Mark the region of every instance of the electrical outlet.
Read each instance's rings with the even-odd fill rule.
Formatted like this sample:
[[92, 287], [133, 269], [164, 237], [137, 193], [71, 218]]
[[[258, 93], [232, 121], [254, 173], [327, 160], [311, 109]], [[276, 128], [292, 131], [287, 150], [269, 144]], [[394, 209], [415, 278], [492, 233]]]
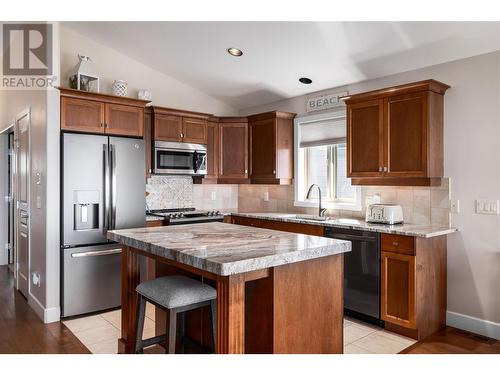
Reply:
[[500, 204], [498, 200], [489, 200], [477, 199], [476, 202], [476, 213], [481, 214], [485, 214], [498, 215], [500, 211], [499, 208]]
[[267, 192], [264, 192], [263, 196], [263, 200], [266, 202], [270, 201], [269, 200], [269, 192], [265, 191]]
[[36, 271], [32, 273], [32, 281], [33, 285], [40, 287], [40, 275], [38, 271]]
[[460, 211], [460, 207], [459, 200], [450, 200], [450, 209], [451, 213], [459, 213]]
[[211, 200], [214, 201], [216, 200], [216, 193], [217, 192], [213, 191], [211, 193]]

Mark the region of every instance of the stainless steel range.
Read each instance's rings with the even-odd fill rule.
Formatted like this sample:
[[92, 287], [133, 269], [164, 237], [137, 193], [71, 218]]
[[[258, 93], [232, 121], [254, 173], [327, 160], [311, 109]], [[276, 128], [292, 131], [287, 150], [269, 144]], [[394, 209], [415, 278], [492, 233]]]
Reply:
[[190, 224], [206, 222], [222, 222], [224, 217], [220, 211], [216, 210], [211, 210], [207, 211], [197, 210], [194, 208], [182, 208], [178, 209], [166, 209], [152, 210], [147, 212], [148, 215], [151, 215], [161, 217], [167, 220], [169, 225], [173, 225]]

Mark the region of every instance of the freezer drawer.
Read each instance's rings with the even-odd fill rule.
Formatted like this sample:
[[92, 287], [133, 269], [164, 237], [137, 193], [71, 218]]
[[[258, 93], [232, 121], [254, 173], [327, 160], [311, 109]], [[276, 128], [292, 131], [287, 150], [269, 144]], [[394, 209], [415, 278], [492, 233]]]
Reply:
[[63, 277], [62, 300], [62, 316], [65, 317], [103, 310], [120, 306], [121, 290], [120, 277], [121, 249], [118, 244], [105, 245], [63, 249]]

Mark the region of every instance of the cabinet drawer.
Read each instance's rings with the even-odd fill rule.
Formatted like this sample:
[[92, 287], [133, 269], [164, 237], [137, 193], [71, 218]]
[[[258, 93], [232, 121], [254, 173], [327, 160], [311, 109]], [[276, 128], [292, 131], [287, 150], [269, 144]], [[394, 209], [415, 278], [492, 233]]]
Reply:
[[391, 252], [410, 255], [415, 255], [415, 238], [410, 236], [406, 236], [389, 234], [381, 234], [381, 250]]

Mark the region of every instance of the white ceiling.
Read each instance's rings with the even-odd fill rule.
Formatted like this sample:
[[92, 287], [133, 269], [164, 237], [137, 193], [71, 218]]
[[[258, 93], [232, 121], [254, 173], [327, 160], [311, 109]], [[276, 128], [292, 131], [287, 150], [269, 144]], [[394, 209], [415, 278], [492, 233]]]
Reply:
[[[155, 69], [175, 78], [239, 109], [246, 108], [325, 89], [494, 51], [500, 49], [500, 23], [456, 22], [86, 22], [80, 23], [70, 22], [65, 25]], [[243, 49], [244, 55], [238, 58], [226, 54], [228, 46]], [[298, 78], [304, 76], [313, 79], [312, 85], [304, 85], [298, 82]]]

